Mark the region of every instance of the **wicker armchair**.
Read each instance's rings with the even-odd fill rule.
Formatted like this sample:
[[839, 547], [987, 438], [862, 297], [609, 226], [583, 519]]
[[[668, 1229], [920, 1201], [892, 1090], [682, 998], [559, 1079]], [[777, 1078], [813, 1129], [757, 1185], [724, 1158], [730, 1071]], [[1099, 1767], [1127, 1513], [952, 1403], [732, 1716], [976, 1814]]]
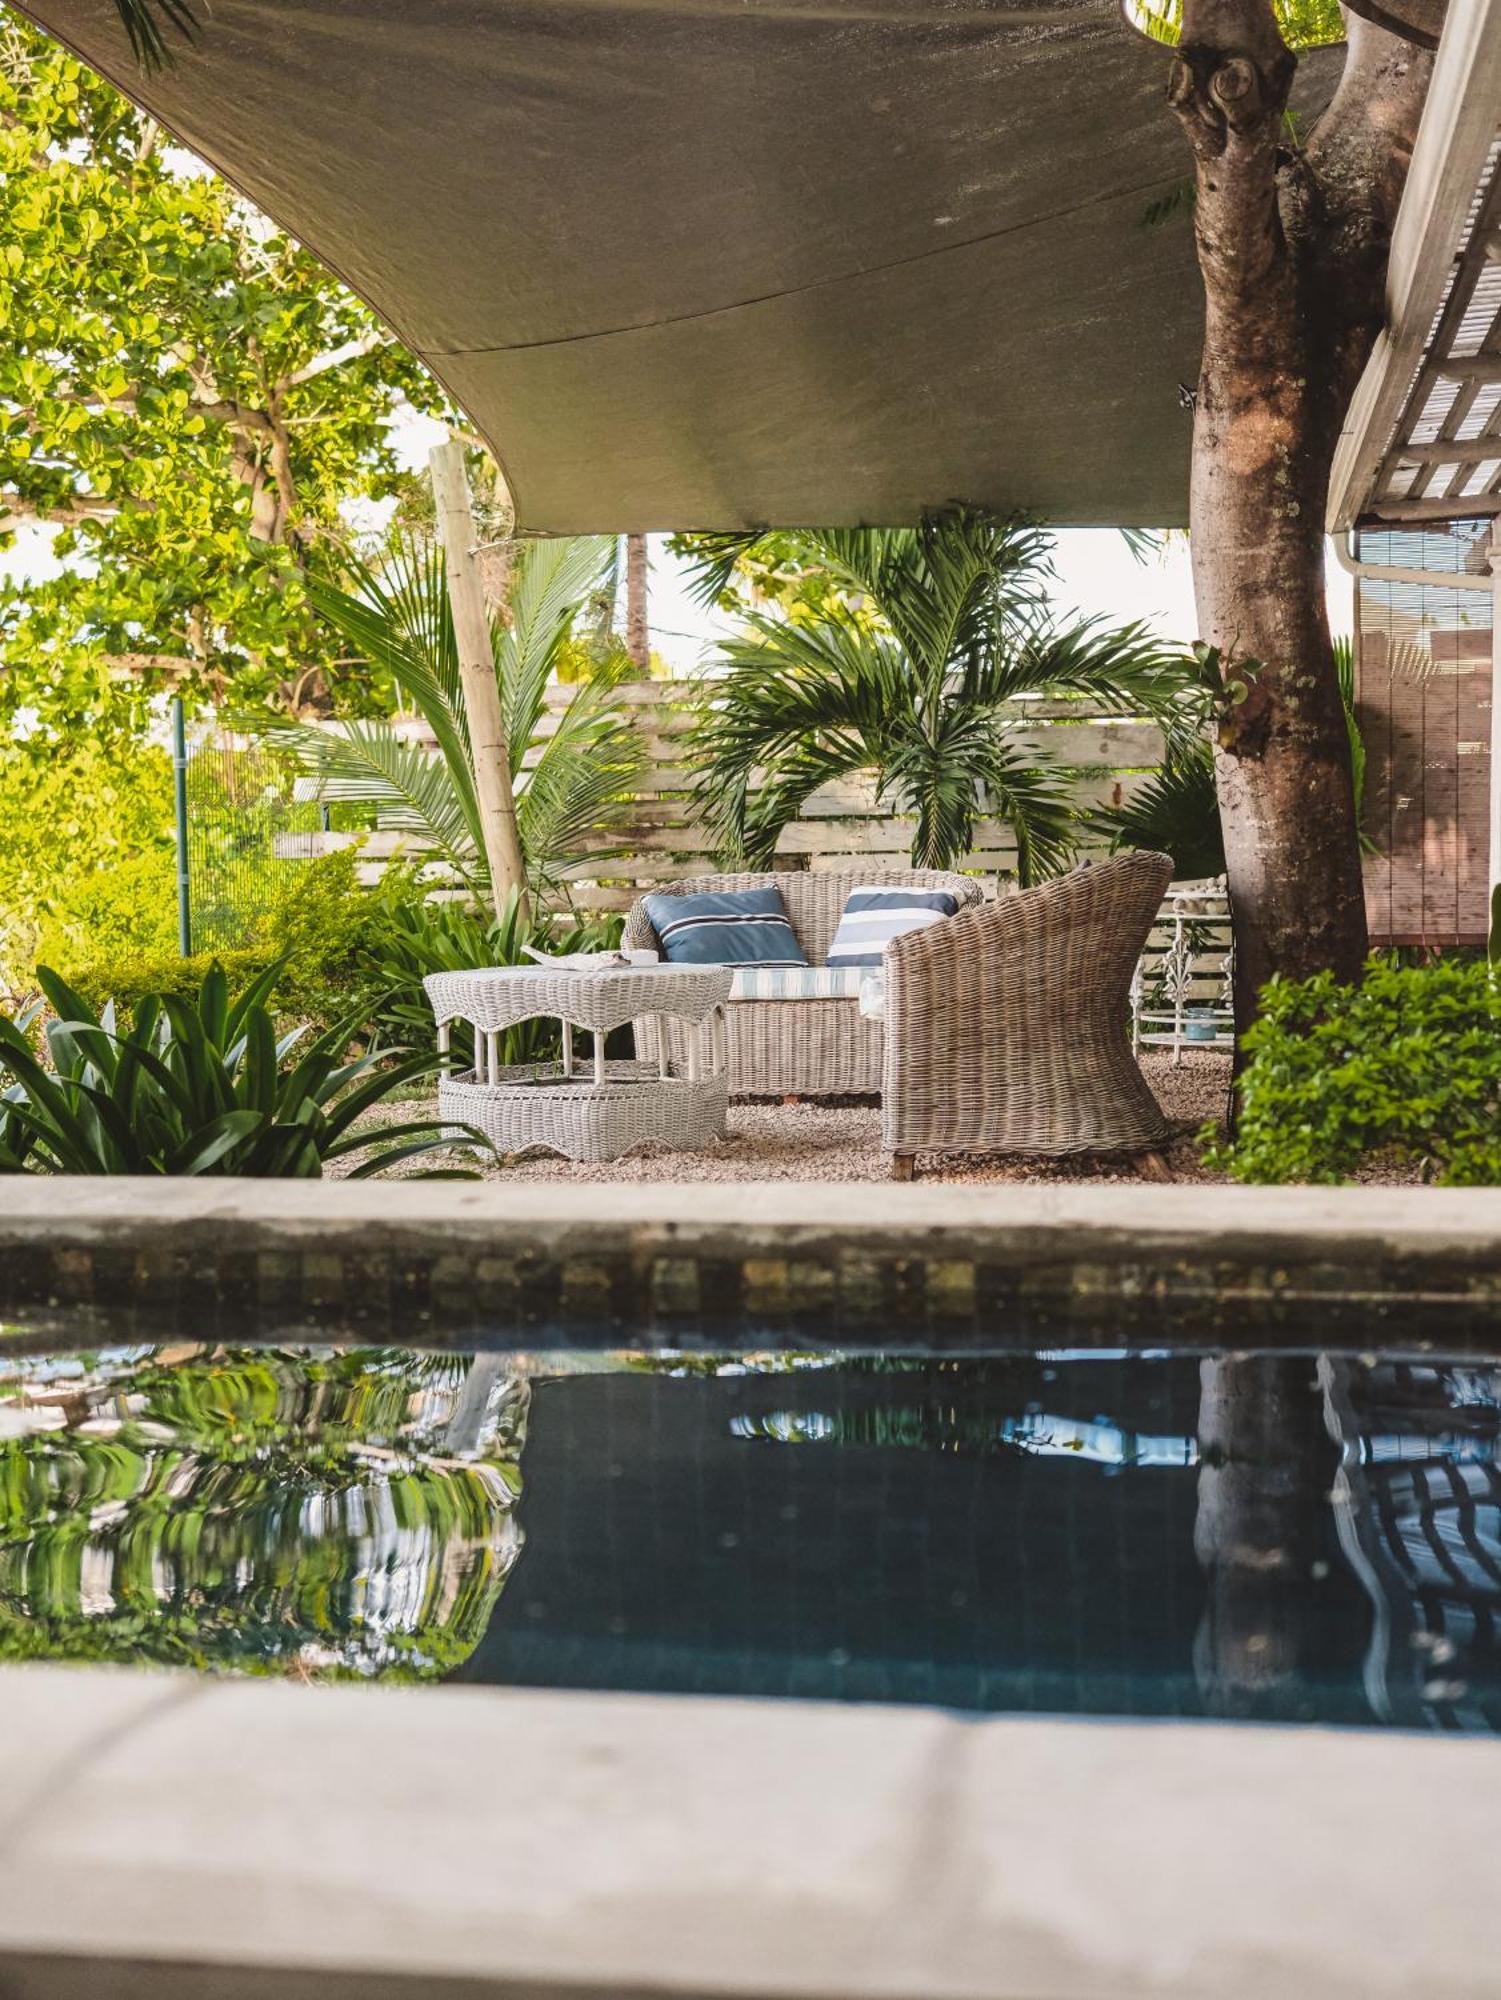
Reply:
[[[881, 1089], [883, 1036], [882, 1022], [861, 1017], [857, 996], [794, 1000], [732, 999], [727, 1009], [729, 1089], [731, 1096], [803, 1096], [874, 1095]], [[949, 890], [963, 909], [981, 901], [984, 888], [973, 878], [936, 870], [716, 874], [676, 882], [658, 892], [667, 895], [728, 891], [774, 885], [781, 891], [792, 927], [811, 965], [824, 966], [849, 891], [860, 886]], [[698, 1031], [684, 1022], [637, 1023], [637, 1052], [657, 1054], [655, 1037], [660, 1024], [671, 1060], [686, 1062], [689, 1040]], [[622, 943], [628, 949], [661, 951], [643, 901], [636, 902], [627, 918]]]
[[1132, 973], [1173, 872], [1168, 856], [1139, 850], [1082, 868], [1043, 886], [957, 915], [951, 922], [892, 940], [885, 951], [886, 1037], [883, 1082], [883, 1138], [897, 1178], [910, 1178], [918, 1151], [1047, 1155], [1152, 1152], [1171, 1131], [1132, 1054], [1129, 1035], [1129, 989]]

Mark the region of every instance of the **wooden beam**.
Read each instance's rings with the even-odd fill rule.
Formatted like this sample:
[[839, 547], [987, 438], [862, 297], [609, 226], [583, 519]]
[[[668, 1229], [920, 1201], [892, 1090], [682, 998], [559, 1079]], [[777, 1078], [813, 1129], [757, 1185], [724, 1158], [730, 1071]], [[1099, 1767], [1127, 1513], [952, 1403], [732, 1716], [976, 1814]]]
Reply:
[[490, 876], [492, 900], [498, 917], [512, 893], [518, 895], [524, 915], [527, 908], [527, 883], [511, 778], [510, 757], [496, 674], [491, 633], [477, 551], [477, 537], [461, 442], [452, 438], [431, 449], [429, 460], [439, 535], [443, 546], [482, 837]]
[[1434, 521], [1479, 520], [1501, 511], [1501, 493], [1488, 492], [1467, 498], [1446, 497], [1408, 501], [1397, 498], [1379, 497], [1369, 503], [1364, 516], [1366, 521], [1396, 525]]
[[1419, 444], [1402, 444], [1394, 447], [1390, 455], [1392, 465], [1459, 465], [1471, 468], [1493, 459], [1501, 459], [1501, 434], [1489, 433], [1483, 436], [1461, 440], [1450, 438]]
[[1472, 381], [1482, 385], [1501, 382], [1501, 353], [1484, 352], [1471, 356], [1435, 356], [1430, 364], [1432, 374], [1437, 377], [1464, 382]]
[[1332, 531], [1351, 527], [1369, 507], [1383, 460], [1429, 340], [1454, 264], [1456, 243], [1496, 133], [1501, 102], [1501, 0], [1468, 0], [1468, 5], [1449, 9], [1393, 237], [1387, 284], [1387, 328], [1379, 338], [1346, 419], [1330, 485], [1328, 524]]

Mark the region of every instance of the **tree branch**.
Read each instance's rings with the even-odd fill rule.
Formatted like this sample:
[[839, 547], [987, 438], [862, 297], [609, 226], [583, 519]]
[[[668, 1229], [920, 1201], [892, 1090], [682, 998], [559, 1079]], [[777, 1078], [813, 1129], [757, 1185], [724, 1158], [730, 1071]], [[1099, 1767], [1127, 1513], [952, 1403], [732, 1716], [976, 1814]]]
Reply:
[[278, 399], [289, 390], [314, 379], [323, 374], [391, 343], [391, 336], [382, 329], [374, 329], [364, 335], [345, 343], [302, 365], [276, 382], [273, 393]]
[[1327, 206], [1344, 218], [1378, 232], [1384, 246], [1394, 225], [1431, 76], [1432, 58], [1408, 41], [1354, 14], [1347, 14], [1348, 44], [1344, 70], [1333, 98], [1312, 132], [1305, 152]]
[[128, 505], [140, 512], [155, 512], [153, 504], [133, 501], [128, 503], [96, 496], [75, 496], [66, 502], [50, 506], [17, 493], [0, 493], [0, 529], [7, 528], [15, 521], [36, 520], [63, 525], [75, 525], [84, 520], [114, 518]]
[[1201, 264], [1212, 293], [1244, 297], [1260, 288], [1285, 251], [1277, 198], [1277, 174], [1283, 117], [1297, 61], [1279, 32], [1271, 0], [1184, 0], [1182, 37], [1169, 79], [1168, 97], [1195, 155], [1198, 187], [1195, 212]]

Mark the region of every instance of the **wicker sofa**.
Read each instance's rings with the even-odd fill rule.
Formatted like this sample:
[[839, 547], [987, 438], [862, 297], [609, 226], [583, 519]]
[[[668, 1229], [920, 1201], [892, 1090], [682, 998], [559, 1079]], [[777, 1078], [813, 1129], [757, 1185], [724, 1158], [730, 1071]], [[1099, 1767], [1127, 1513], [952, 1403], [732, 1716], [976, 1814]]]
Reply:
[[[877, 1095], [881, 1087], [884, 1036], [881, 1021], [862, 1019], [856, 991], [836, 997], [733, 997], [727, 1009], [729, 1089], [732, 1096], [800, 1096]], [[858, 887], [938, 889], [953, 893], [961, 910], [981, 902], [984, 890], [976, 879], [938, 870], [747, 873], [696, 877], [665, 886], [660, 895], [688, 895], [774, 886], [781, 892], [794, 932], [812, 968], [823, 968], [849, 891]], [[649, 1059], [660, 1054], [657, 1032], [665, 1033], [667, 1058], [686, 1064], [692, 1036], [700, 1032], [683, 1022], [637, 1022], [637, 1053]], [[660, 942], [641, 899], [629, 912], [622, 941], [628, 949], [660, 951]]]
[[1168, 855], [1139, 850], [1119, 855], [889, 943], [884, 954], [886, 1049], [882, 1084], [883, 1140], [897, 1178], [910, 1178], [918, 1152], [1044, 1155], [1139, 1153], [1149, 1157], [1170, 1137], [1170, 1128], [1131, 1051], [1128, 994], [1132, 974], [1173, 873]]

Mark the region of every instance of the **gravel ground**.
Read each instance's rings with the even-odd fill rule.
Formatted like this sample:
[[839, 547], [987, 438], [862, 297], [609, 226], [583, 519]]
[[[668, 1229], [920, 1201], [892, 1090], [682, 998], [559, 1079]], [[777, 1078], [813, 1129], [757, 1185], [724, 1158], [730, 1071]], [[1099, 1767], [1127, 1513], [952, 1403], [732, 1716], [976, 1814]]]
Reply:
[[[700, 1153], [681, 1153], [654, 1146], [602, 1165], [584, 1165], [541, 1153], [491, 1164], [483, 1177], [511, 1181], [628, 1182], [869, 1182], [889, 1179], [889, 1160], [880, 1147], [880, 1109], [868, 1104], [845, 1105], [731, 1103], [727, 1139]], [[1145, 1052], [1141, 1064], [1168, 1118], [1189, 1130], [1166, 1152], [1175, 1180], [1205, 1182], [1224, 1179], [1203, 1170], [1192, 1134], [1206, 1121], [1223, 1116], [1229, 1076], [1229, 1057], [1215, 1053], [1185, 1051], [1177, 1069], [1167, 1053]], [[1065, 1181], [1077, 1184], [1128, 1181], [1138, 1178], [1132, 1161], [966, 1160], [926, 1154], [918, 1162], [924, 1180], [1011, 1183]], [[389, 1108], [384, 1116], [390, 1123], [420, 1115], [417, 1105], [409, 1101]], [[446, 1163], [445, 1155], [412, 1162], [409, 1171]]]

